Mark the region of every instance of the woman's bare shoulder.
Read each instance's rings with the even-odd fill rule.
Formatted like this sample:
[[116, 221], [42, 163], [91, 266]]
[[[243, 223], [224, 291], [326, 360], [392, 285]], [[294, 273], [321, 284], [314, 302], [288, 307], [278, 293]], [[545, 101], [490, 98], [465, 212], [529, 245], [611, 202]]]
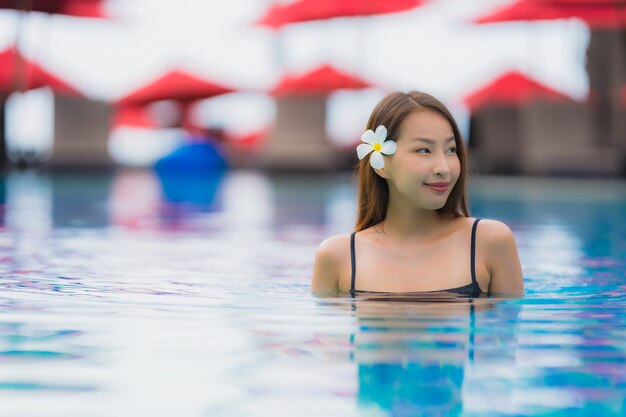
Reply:
[[350, 245], [350, 234], [342, 234], [327, 238], [319, 244], [316, 254], [316, 261], [318, 257], [323, 261], [330, 262], [341, 262], [345, 257], [349, 255]]
[[497, 246], [514, 240], [513, 232], [506, 224], [500, 221], [491, 219], [481, 219], [479, 224], [477, 227], [477, 233], [480, 233], [480, 239], [485, 245], [497, 247]]
[[482, 247], [483, 251], [479, 249], [485, 256], [487, 267], [490, 273], [490, 279], [489, 292], [492, 294], [501, 294], [517, 296], [523, 296], [524, 292], [523, 273], [520, 262], [514, 235], [509, 226], [500, 221], [487, 219], [483, 219], [477, 227], [477, 246]]
[[321, 242], [316, 251], [311, 288], [314, 293], [321, 294], [339, 290], [339, 282], [345, 265], [349, 265], [350, 247], [350, 234], [343, 234], [328, 238]]

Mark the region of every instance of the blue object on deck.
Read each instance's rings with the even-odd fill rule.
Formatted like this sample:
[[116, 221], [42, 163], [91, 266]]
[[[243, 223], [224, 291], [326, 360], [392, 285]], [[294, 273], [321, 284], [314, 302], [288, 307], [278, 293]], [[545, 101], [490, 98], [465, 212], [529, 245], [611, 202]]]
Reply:
[[227, 168], [226, 161], [212, 142], [202, 142], [183, 145], [171, 154], [157, 161], [155, 168], [162, 185], [164, 197], [171, 202], [184, 202], [203, 205], [212, 204], [223, 175]]
[[210, 142], [202, 142], [200, 143], [191, 143], [183, 145], [172, 153], [162, 158], [156, 162], [155, 168], [159, 174], [164, 173], [205, 173], [225, 170], [228, 167], [224, 158], [217, 149], [214, 143]]

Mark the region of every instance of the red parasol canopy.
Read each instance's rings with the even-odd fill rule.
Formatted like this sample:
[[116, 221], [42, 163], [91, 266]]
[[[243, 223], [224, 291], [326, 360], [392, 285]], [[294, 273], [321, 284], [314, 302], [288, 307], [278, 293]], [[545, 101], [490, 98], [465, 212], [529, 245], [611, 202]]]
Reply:
[[513, 71], [503, 75], [484, 87], [466, 97], [464, 101], [471, 111], [475, 111], [488, 104], [513, 105], [524, 104], [534, 100], [542, 98], [557, 101], [570, 101], [571, 99], [565, 95], [523, 75], [523, 74]]
[[209, 82], [179, 70], [174, 70], [123, 97], [118, 103], [122, 105], [135, 104], [146, 104], [154, 101], [167, 100], [175, 100], [181, 102], [189, 102], [231, 92], [235, 90], [220, 85]]
[[397, 12], [409, 10], [417, 7], [423, 4], [426, 0], [387, 0], [383, 1], [371, 0], [299, 0], [288, 4], [274, 4], [262, 18], [256, 23], [275, 28], [291, 23], [333, 18], [338, 17], [365, 16]]
[[0, 91], [16, 91], [15, 84], [17, 77], [16, 71], [20, 71], [21, 81], [21, 85], [17, 86], [27, 90], [47, 86], [57, 93], [69, 95], [82, 95], [77, 89], [58, 77], [45, 70], [37, 64], [27, 60], [12, 47], [0, 53]]
[[623, 107], [626, 108], [626, 85], [624, 85], [621, 89], [620, 94], [621, 102]]
[[578, 18], [584, 20], [590, 27], [612, 29], [626, 27], [626, 7], [617, 5], [619, 1], [611, 0], [521, 0], [511, 5], [474, 20], [475, 23], [489, 23], [511, 21], [546, 20], [569, 18]]
[[79, 17], [102, 18], [108, 17], [104, 10], [104, 0], [31, 0], [27, 1], [19, 0], [0, 0], [0, 9], [13, 9], [17, 10], [41, 12], [52, 14], [61, 14]]
[[356, 77], [340, 71], [327, 64], [315, 70], [303, 75], [298, 76], [286, 75], [280, 83], [272, 90], [272, 94], [279, 96], [292, 95], [326, 95], [338, 89], [359, 89], [372, 87], [371, 84]]
[[270, 128], [263, 129], [243, 135], [235, 135], [230, 133], [226, 133], [225, 138], [227, 141], [232, 143], [236, 147], [244, 149], [248, 149], [253, 148], [266, 141], [270, 135]]
[[147, 106], [143, 105], [128, 105], [126, 106], [118, 106], [115, 110], [115, 114], [113, 118], [112, 125], [117, 127], [118, 126], [140, 127], [147, 128], [156, 128], [158, 125], [148, 110]]

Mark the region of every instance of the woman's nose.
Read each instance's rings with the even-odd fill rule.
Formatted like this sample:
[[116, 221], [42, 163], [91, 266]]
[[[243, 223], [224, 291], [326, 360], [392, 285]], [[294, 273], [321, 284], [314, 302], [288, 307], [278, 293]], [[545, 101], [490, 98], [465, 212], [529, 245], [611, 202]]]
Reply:
[[435, 163], [433, 167], [433, 170], [436, 175], [442, 176], [446, 176], [449, 174], [450, 170], [448, 162], [446, 156], [447, 155], [443, 153], [438, 155], [435, 162]]

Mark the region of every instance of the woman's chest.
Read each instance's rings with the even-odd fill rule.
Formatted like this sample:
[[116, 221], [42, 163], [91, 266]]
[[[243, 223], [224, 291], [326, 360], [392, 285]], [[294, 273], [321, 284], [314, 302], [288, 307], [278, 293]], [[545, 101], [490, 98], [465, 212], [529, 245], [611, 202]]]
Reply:
[[[393, 250], [363, 240], [360, 245], [355, 245], [354, 258], [354, 270], [350, 268], [348, 281], [342, 280], [342, 287], [352, 288], [352, 282], [354, 278], [354, 289], [366, 291], [401, 292], [419, 292], [443, 290], [466, 286], [472, 283], [472, 271], [471, 246], [469, 239], [447, 239], [438, 243], [409, 247]], [[475, 262], [475, 269], [479, 284], [483, 288], [489, 286], [480, 284], [488, 279], [488, 272], [483, 263]]]

